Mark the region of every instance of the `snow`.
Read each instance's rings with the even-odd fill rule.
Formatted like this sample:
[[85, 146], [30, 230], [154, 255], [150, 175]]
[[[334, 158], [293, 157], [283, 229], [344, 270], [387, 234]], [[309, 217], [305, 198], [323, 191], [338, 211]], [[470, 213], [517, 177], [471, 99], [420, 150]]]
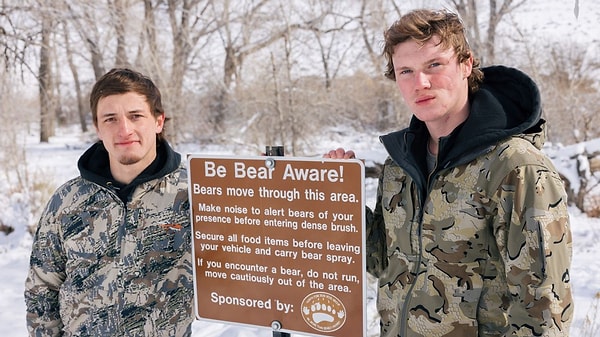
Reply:
[[[571, 336], [592, 336], [594, 329], [599, 330], [599, 325], [594, 318], [600, 313], [600, 281], [597, 277], [600, 272], [600, 265], [597, 261], [597, 255], [600, 251], [600, 219], [588, 217], [573, 207], [570, 211], [573, 237], [573, 261], [571, 275], [575, 304], [575, 316], [571, 331]], [[27, 335], [25, 320], [25, 306], [23, 296], [24, 287], [32, 238], [22, 226], [9, 236], [0, 235], [0, 301], [0, 336], [14, 337]], [[90, 145], [79, 136], [75, 135], [69, 130], [62, 130], [64, 136], [54, 137], [49, 144], [38, 144], [33, 138], [26, 147], [28, 170], [41, 174], [56, 186], [77, 175], [76, 163], [79, 156]], [[341, 146], [355, 151], [368, 165], [372, 162], [382, 163], [385, 158], [384, 148], [378, 142], [376, 134], [358, 134], [348, 131], [338, 130], [330, 133], [316, 144], [322, 144], [322, 152]], [[243, 326], [222, 322], [196, 321], [193, 326], [193, 336], [212, 337], [253, 337], [272, 336], [272, 331], [268, 327], [263, 328]], [[374, 282], [370, 278], [367, 293], [368, 336], [376, 336], [378, 332], [378, 323], [374, 300], [376, 292]], [[24, 196], [17, 195], [10, 200], [0, 200], [5, 206], [0, 219], [5, 222], [16, 219], [23, 214], [23, 210], [16, 206], [20, 205]], [[233, 154], [228, 148], [213, 145], [202, 147], [188, 144], [175, 147], [184, 155], [190, 153], [215, 154]], [[562, 155], [555, 159], [560, 170], [574, 169], [576, 165], [567, 165], [565, 158], [573, 158], [577, 155], [569, 154], [565, 149], [574, 153], [581, 151], [582, 146], [547, 150], [553, 156]], [[377, 180], [373, 179], [366, 179], [366, 204], [373, 207]], [[254, 155], [251, 153], [235, 153], [239, 155]], [[596, 147], [598, 144], [585, 144], [589, 147]]]
[[[15, 231], [8, 236], [0, 233], [0, 283], [0, 336], [7, 337], [27, 336], [25, 319], [24, 284], [27, 274], [32, 237], [25, 229], [27, 223], [37, 223], [38, 218], [21, 219], [28, 211], [26, 195], [15, 194], [8, 200], [4, 200], [5, 196], [0, 193], [0, 201], [5, 207], [0, 216], [0, 221], [15, 226]], [[31, 134], [28, 138], [26, 146], [27, 170], [33, 176], [41, 177], [55, 188], [66, 181], [78, 175], [77, 161], [80, 156], [92, 143], [85, 139], [93, 139], [93, 135], [85, 136], [78, 134], [76, 126], [59, 130], [56, 136], [51, 138], [49, 143], [41, 144], [37, 142], [37, 135]], [[193, 336], [212, 337], [252, 337], [273, 336], [270, 328], [244, 326], [223, 322], [196, 321], [193, 325]], [[191, 144], [182, 144], [174, 148], [184, 156], [191, 153], [217, 155], [257, 155], [257, 153], [233, 153], [229, 147], [211, 144], [201, 147]], [[345, 144], [358, 150], [366, 145], [377, 144], [377, 135], [357, 135], [347, 142], [343, 140], [337, 142], [330, 140], [322, 152]], [[369, 336], [377, 336], [378, 328], [374, 299], [375, 295], [375, 281], [371, 278], [368, 286]], [[363, 157], [366, 162], [382, 162], [385, 154], [382, 149], [378, 151], [368, 151], [364, 150], [367, 155]], [[374, 193], [376, 186], [376, 180], [371, 178], [367, 185], [371, 192], [367, 202], [370, 206], [374, 206]], [[0, 186], [7, 190], [7, 182], [2, 180]], [[39, 206], [44, 207], [47, 199]], [[295, 333], [294, 337], [304, 336]]]
[[[38, 221], [33, 215], [25, 216], [39, 211], [47, 200], [43, 200], [38, 204], [29, 204], [30, 196], [17, 193], [10, 195], [0, 194], [0, 203], [3, 209], [0, 213], [0, 223], [13, 224], [16, 231], [8, 236], [0, 233], [0, 337], [19, 337], [27, 335], [25, 320], [25, 307], [23, 295], [32, 239], [25, 229], [27, 224]], [[571, 336], [591, 337], [598, 335], [600, 324], [596, 318], [600, 317], [600, 263], [597, 259], [600, 252], [600, 219], [588, 217], [575, 208], [570, 208], [570, 213], [573, 238], [573, 261], [570, 275], [575, 305], [574, 321], [571, 330]], [[580, 0], [578, 16], [574, 15], [574, 1], [534, 1], [525, 14], [527, 21], [518, 15], [513, 22], [530, 23], [524, 29], [526, 34], [536, 35], [544, 39], [566, 36], [588, 41], [590, 48], [598, 48], [597, 22], [600, 17], [600, 11], [593, 7], [598, 5], [597, 0]], [[37, 144], [37, 135], [31, 133], [26, 145], [27, 170], [31, 176], [43, 179], [47, 184], [55, 187], [78, 174], [77, 159], [90, 143], [85, 140], [90, 138], [79, 134], [71, 129], [57, 131], [59, 135], [46, 144]], [[324, 134], [326, 138], [315, 141], [317, 151], [325, 151], [340, 146], [355, 150], [359, 158], [364, 159], [367, 165], [384, 162], [385, 153], [377, 138], [378, 134], [362, 134], [340, 129]], [[577, 161], [583, 153], [600, 152], [600, 139], [590, 142], [564, 147], [549, 147], [545, 149], [560, 172], [571, 181], [573, 189], [578, 190], [578, 171], [589, 172], [587, 160]], [[198, 321], [193, 324], [193, 337], [264, 337], [273, 335], [269, 328], [244, 327], [232, 324]], [[251, 155], [254, 153], [232, 153], [231, 147], [211, 145], [201, 146], [185, 144], [175, 148], [184, 155], [190, 153]], [[378, 324], [374, 301], [376, 291], [372, 279], [367, 292], [368, 336], [377, 336]], [[366, 179], [367, 204], [372, 206], [375, 201], [376, 179]], [[5, 192], [13, 189], [4, 177], [0, 182], [0, 190]]]

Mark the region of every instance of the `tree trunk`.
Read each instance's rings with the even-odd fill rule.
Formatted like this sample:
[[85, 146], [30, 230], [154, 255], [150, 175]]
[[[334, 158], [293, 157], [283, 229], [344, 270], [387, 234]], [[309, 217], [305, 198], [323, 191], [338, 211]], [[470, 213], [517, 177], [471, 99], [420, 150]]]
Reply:
[[48, 142], [50, 137], [54, 135], [54, 120], [55, 116], [52, 101], [51, 67], [50, 34], [51, 36], [51, 19], [43, 15], [42, 19], [41, 36], [40, 55], [39, 72], [38, 76], [40, 104], [40, 142]]
[[125, 24], [127, 17], [126, 9], [124, 5], [122, 0], [115, 0], [111, 3], [109, 3], [111, 10], [111, 16], [113, 17], [115, 33], [117, 42], [116, 51], [115, 67], [128, 67], [129, 64], [126, 52], [126, 39]]
[[84, 101], [81, 88], [81, 84], [77, 67], [73, 59], [73, 51], [71, 47], [70, 42], [68, 35], [68, 31], [66, 22], [63, 22], [63, 28], [65, 44], [65, 51], [68, 64], [72, 74], [73, 79], [76, 92], [77, 106], [78, 110], [78, 114], [81, 131], [84, 133], [88, 131], [86, 120], [86, 114], [87, 110], [85, 107]]

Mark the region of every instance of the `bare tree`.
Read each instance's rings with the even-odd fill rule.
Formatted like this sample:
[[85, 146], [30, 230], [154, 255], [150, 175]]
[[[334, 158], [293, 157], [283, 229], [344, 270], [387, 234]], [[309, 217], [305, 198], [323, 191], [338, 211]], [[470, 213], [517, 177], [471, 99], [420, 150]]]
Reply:
[[[495, 48], [497, 27], [504, 17], [524, 4], [527, 0], [487, 0], [488, 10], [487, 16], [482, 16], [477, 6], [485, 3], [484, 1], [470, 0], [451, 0], [451, 2], [465, 23], [467, 30], [467, 37], [476, 56], [480, 58], [481, 64], [495, 64]], [[481, 31], [481, 28], [487, 27], [485, 36]]]
[[[303, 19], [304, 23], [302, 28], [311, 32], [317, 44], [320, 59], [323, 69], [324, 82], [325, 89], [329, 90], [333, 80], [337, 75], [349, 50], [355, 48], [355, 34], [351, 33], [348, 27], [356, 23], [356, 17], [346, 13], [350, 12], [348, 4], [343, 4], [326, 0], [313, 0], [309, 7], [312, 11], [308, 12], [308, 18]], [[338, 8], [342, 5], [343, 8]]]
[[251, 1], [248, 5], [241, 8], [231, 8], [231, 0], [224, 0], [220, 6], [213, 0], [212, 7], [212, 14], [218, 18], [218, 31], [223, 47], [224, 52], [223, 77], [223, 84], [219, 89], [216, 100], [213, 105], [214, 109], [210, 112], [212, 116], [211, 119], [218, 130], [223, 130], [223, 122], [226, 118], [229, 101], [229, 91], [234, 83], [238, 86], [242, 80], [242, 69], [244, 61], [247, 57], [278, 41], [292, 29], [292, 25], [286, 24], [281, 24], [271, 29], [266, 29], [266, 24], [272, 21], [272, 12], [262, 11], [269, 4], [270, 0]]
[[107, 11], [101, 8], [101, 3], [90, 2], [74, 3], [65, 1], [67, 13], [72, 13], [69, 18], [69, 21], [75, 29], [83, 42], [85, 47], [89, 53], [89, 61], [92, 67], [94, 73], [95, 79], [99, 79], [105, 72], [104, 59], [104, 53], [102, 52], [101, 37], [98, 26], [101, 21], [97, 18], [102, 16]]
[[[174, 121], [168, 126], [183, 137], [196, 137], [182, 118], [195, 118], [214, 126], [223, 133], [230, 127], [237, 128], [239, 123], [247, 123], [252, 116], [264, 116], [276, 110], [271, 106], [248, 115], [244, 109], [255, 102], [251, 95], [237, 94], [237, 90], [251, 90], [259, 86], [270, 94], [269, 104], [273, 104], [274, 88], [265, 86], [265, 78], [277, 78], [280, 119], [293, 118], [293, 126], [304, 132], [309, 129], [296, 125], [320, 112], [324, 117], [339, 116], [359, 126], [377, 126], [380, 130], [404, 121], [407, 113], [397, 101], [392, 84], [382, 77], [383, 61], [380, 51], [383, 30], [403, 13], [404, 6], [415, 5], [417, 1], [383, 0], [362, 0], [348, 3], [319, 0], [250, 0], [239, 2], [228, 0], [154, 0], [54, 1], [45, 6], [43, 0], [6, 0], [0, 12], [0, 46], [4, 52], [2, 62], [13, 71], [31, 72], [40, 82], [40, 103], [53, 103], [48, 95], [67, 96], [72, 91], [77, 97], [78, 116], [83, 130], [85, 122], [85, 95], [91, 83], [105, 72], [105, 67], [133, 65], [157, 81], [164, 96], [166, 109]], [[448, 0], [457, 10], [469, 28], [469, 40], [484, 63], [491, 63], [502, 44], [497, 31], [500, 23], [523, 5], [526, 0]], [[588, 139], [595, 136], [597, 120], [594, 114], [586, 114], [572, 110], [576, 117], [571, 121], [581, 133], [569, 139]], [[571, 102], [590, 104], [575, 90], [586, 91], [581, 87], [573, 86]], [[50, 18], [51, 33], [42, 41], [42, 17]], [[11, 22], [33, 23], [19, 33]], [[51, 50], [40, 50], [42, 42], [56, 49], [53, 63]], [[53, 117], [55, 108], [43, 108]], [[23, 51], [35, 48], [36, 56]], [[213, 132], [214, 127], [203, 126], [203, 130]], [[288, 136], [295, 130], [285, 129]], [[66, 67], [72, 76], [65, 76]], [[135, 46], [133, 52], [125, 46]], [[60, 84], [58, 74], [63, 76]]]
[[1, 59], [6, 69], [19, 70], [32, 74], [38, 73], [33, 65], [34, 61], [26, 57], [29, 50], [37, 46], [35, 39], [40, 29], [30, 29], [31, 27], [22, 24], [20, 20], [14, 19], [22, 16], [24, 12], [28, 12], [32, 10], [32, 6], [26, 3], [12, 4], [3, 4], [0, 10], [0, 41]]
[[[170, 128], [177, 130], [178, 121], [185, 109], [185, 101], [183, 91], [184, 79], [191, 62], [190, 58], [195, 48], [197, 48], [200, 40], [216, 30], [214, 17], [206, 15], [211, 1], [209, 0], [168, 0], [167, 13], [171, 30], [173, 46], [169, 79], [165, 88], [167, 89], [166, 103], [170, 110], [174, 120]], [[176, 143], [178, 135], [174, 134], [173, 139]]]
[[[383, 82], [388, 80], [383, 76], [383, 72], [384, 61], [381, 54], [380, 46], [383, 40], [383, 33], [387, 27], [388, 22], [397, 20], [402, 14], [400, 7], [394, 0], [391, 3], [393, 10], [386, 8], [387, 1], [382, 1], [362, 0], [358, 19], [362, 40], [369, 60], [375, 75], [374, 78], [376, 88], [374, 94], [376, 101], [376, 127], [381, 130], [389, 129], [389, 125], [397, 121], [395, 110], [400, 112], [406, 109], [401, 105], [395, 105], [388, 86]], [[388, 15], [392, 15], [394, 17], [388, 20]]]
[[[284, 8], [280, 4], [279, 12], [286, 22], [287, 32], [283, 36], [282, 45], [283, 58], [282, 62], [276, 62], [272, 52], [271, 59], [273, 76], [275, 109], [277, 117], [275, 127], [278, 140], [274, 142], [287, 147], [291, 155], [297, 155], [297, 150], [300, 126], [295, 112], [297, 99], [295, 89], [295, 84], [293, 79], [293, 75], [294, 62], [292, 58], [293, 46], [293, 42], [291, 39], [294, 24], [289, 21], [290, 19]], [[269, 143], [273, 145], [273, 140]]]
[[[144, 8], [144, 17], [142, 23], [138, 45], [137, 53], [135, 61], [135, 65], [140, 68], [143, 64], [147, 68], [152, 76], [163, 73], [162, 65], [160, 64], [159, 53], [157, 34], [156, 15], [155, 5], [152, 0], [143, 0]], [[150, 62], [146, 62], [144, 61], [150, 58]], [[146, 50], [146, 43], [148, 44], [148, 48]]]
[[[266, 24], [272, 21], [271, 11], [261, 11], [268, 6], [271, 0], [267, 0], [251, 1], [250, 4], [239, 9], [231, 6], [231, 0], [224, 0], [221, 7], [217, 7], [213, 1], [213, 12], [219, 21], [219, 34], [225, 52], [223, 81], [225, 88], [229, 89], [234, 82], [238, 84], [241, 82], [242, 67], [246, 57], [272, 44], [283, 37], [287, 33], [291, 26], [284, 24], [267, 30]], [[260, 31], [260, 35], [255, 33]]]
[[88, 131], [86, 120], [87, 111], [86, 106], [84, 102], [84, 96], [82, 91], [81, 82], [79, 74], [79, 70], [74, 60], [73, 50], [71, 46], [70, 38], [69, 37], [68, 24], [65, 20], [61, 24], [63, 29], [64, 47], [64, 51], [66, 55], [66, 60], [72, 75], [75, 90], [77, 105], [77, 112], [81, 129], [84, 133]]
[[[53, 92], [51, 66], [51, 45], [52, 16], [42, 13], [41, 18], [41, 29], [40, 34], [41, 38], [40, 45], [38, 78], [40, 102], [40, 142], [48, 142], [50, 137], [54, 135], [54, 117]], [[47, 8], [43, 0], [39, 3], [41, 8]]]
[[116, 52], [115, 67], [126, 67], [130, 65], [126, 52], [126, 32], [125, 23], [127, 20], [127, 15], [126, 6], [123, 0], [108, 0], [108, 4], [111, 16], [114, 23], [114, 29], [116, 37]]
[[[600, 60], [595, 59], [586, 45], [582, 45], [574, 42], [550, 45], [546, 48], [549, 52], [547, 59], [539, 60], [538, 68], [544, 69], [544, 71], [538, 71], [538, 82], [542, 88], [545, 114], [552, 126], [553, 138], [557, 141], [561, 140], [566, 143], [584, 142], [600, 137], [600, 117], [597, 102], [597, 98], [600, 94], [596, 85], [597, 81], [597, 76], [600, 72]], [[571, 123], [564, 123], [567, 119]]]
[[383, 74], [381, 52], [378, 46], [383, 39], [382, 35], [387, 26], [385, 13], [389, 12], [384, 7], [382, 1], [362, 0], [359, 13], [358, 20], [360, 31], [360, 35], [363, 41], [366, 53], [371, 63], [372, 68], [375, 72]]

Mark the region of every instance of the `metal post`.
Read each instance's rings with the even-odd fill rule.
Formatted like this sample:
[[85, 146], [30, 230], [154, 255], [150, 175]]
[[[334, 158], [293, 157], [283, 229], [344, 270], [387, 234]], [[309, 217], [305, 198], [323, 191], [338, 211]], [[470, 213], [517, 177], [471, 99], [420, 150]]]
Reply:
[[265, 153], [268, 156], [284, 156], [284, 146], [266, 146]]
[[273, 337], [290, 337], [290, 334], [288, 333], [278, 331], [282, 328], [282, 324], [278, 321], [273, 321], [271, 324], [271, 326], [273, 330]]
[[[268, 156], [284, 156], [284, 147], [282, 146], [266, 146], [265, 150], [265, 154]], [[278, 321], [274, 321], [272, 324], [273, 332], [273, 337], [288, 337], [292, 336], [288, 333], [277, 331], [282, 328], [282, 324]]]

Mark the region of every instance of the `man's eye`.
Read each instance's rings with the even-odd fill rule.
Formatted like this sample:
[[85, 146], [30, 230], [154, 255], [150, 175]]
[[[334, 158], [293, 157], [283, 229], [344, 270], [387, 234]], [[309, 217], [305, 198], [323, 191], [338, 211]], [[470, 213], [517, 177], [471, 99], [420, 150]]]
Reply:
[[432, 68], [437, 67], [441, 65], [439, 62], [434, 62], [430, 64], [430, 68]]
[[404, 70], [400, 70], [399, 73], [401, 75], [406, 75], [412, 73], [412, 71], [408, 69], [402, 69]]

